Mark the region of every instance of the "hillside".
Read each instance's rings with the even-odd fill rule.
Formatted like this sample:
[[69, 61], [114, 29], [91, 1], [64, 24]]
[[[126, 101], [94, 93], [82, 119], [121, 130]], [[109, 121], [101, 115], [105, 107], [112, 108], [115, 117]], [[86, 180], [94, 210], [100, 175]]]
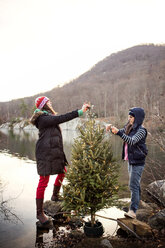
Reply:
[[[90, 101], [95, 107], [95, 111], [99, 117], [119, 116], [121, 118], [127, 115], [128, 108], [134, 106], [139, 106], [144, 108], [149, 119], [154, 113], [161, 115], [164, 115], [165, 103], [164, 99], [165, 91], [165, 45], [160, 46], [150, 45], [139, 45], [110, 55], [95, 65], [88, 71], [69, 83], [61, 87], [55, 88], [50, 91], [42, 93], [42, 95], [46, 95], [51, 98], [51, 100], [56, 111], [60, 113], [64, 113], [73, 109], [81, 107], [82, 103], [85, 101]], [[23, 98], [4, 103], [0, 103], [0, 120], [3, 122], [12, 118], [21, 116], [28, 117], [31, 115], [34, 104], [34, 100], [39, 95]]]

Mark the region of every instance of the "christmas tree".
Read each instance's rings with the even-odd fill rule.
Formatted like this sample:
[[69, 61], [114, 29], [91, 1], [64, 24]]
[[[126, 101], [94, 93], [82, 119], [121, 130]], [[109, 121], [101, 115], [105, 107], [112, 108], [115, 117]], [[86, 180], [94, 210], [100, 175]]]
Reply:
[[96, 120], [90, 116], [90, 118], [81, 126], [79, 128], [80, 135], [74, 142], [72, 149], [71, 164], [68, 172], [66, 175], [67, 184], [63, 186], [63, 194], [64, 198], [63, 205], [63, 209], [68, 211], [74, 210], [77, 215], [82, 215], [90, 214], [91, 218], [92, 227], [95, 223], [95, 213], [99, 210], [108, 207], [116, 205], [118, 197], [119, 186], [118, 182], [119, 170], [119, 166], [113, 156], [112, 148], [110, 144], [110, 141], [105, 139], [105, 128], [102, 128], [100, 124], [97, 124]]

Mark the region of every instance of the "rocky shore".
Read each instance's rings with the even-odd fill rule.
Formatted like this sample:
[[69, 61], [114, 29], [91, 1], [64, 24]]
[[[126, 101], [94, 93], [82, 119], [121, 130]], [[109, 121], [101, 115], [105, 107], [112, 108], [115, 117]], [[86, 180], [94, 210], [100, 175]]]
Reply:
[[[21, 118], [12, 122], [8, 122], [4, 123], [0, 126], [0, 129], [12, 129], [17, 130], [15, 129], [27, 131], [28, 130], [37, 130], [37, 128], [28, 121], [30, 120], [22, 119]], [[60, 127], [64, 130], [70, 130], [74, 131], [78, 129], [76, 128], [83, 123], [86, 119], [84, 118], [78, 118], [71, 120], [71, 121], [60, 124]], [[102, 124], [100, 125], [107, 125], [105, 124], [107, 123], [102, 120], [98, 120], [96, 121]]]
[[[51, 242], [48, 247], [67, 248], [107, 248], [133, 248], [131, 247], [138, 248], [157, 248], [155, 247], [164, 248], [165, 246], [165, 209], [162, 204], [155, 199], [152, 195], [151, 185], [149, 185], [150, 191], [150, 195], [148, 195], [148, 202], [140, 201], [140, 205], [137, 214], [137, 218], [133, 220], [134, 219], [125, 218], [125, 223], [128, 228], [123, 228], [121, 225], [118, 229], [115, 236], [108, 236], [104, 235], [100, 238], [89, 238], [85, 236], [83, 229], [83, 218], [78, 218], [75, 216], [68, 216], [62, 212], [62, 210], [59, 204], [49, 201], [45, 202], [44, 207], [44, 211], [53, 219], [51, 228], [54, 232], [54, 238]], [[38, 226], [38, 230], [42, 233], [42, 226]], [[50, 230], [48, 226], [47, 231]], [[120, 218], [115, 221], [121, 220]], [[130, 232], [131, 229], [134, 232]]]

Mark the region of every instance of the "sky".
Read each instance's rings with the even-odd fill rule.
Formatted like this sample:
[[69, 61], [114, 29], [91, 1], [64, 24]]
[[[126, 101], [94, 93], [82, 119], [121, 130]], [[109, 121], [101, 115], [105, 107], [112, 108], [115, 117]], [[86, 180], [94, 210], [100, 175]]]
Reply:
[[164, 13], [165, 7], [165, 0], [0, 0], [0, 82], [1, 86], [0, 95], [0, 102], [31, 96], [53, 89], [54, 87], [61, 86], [87, 71], [97, 63], [113, 53], [141, 44], [165, 44], [165, 31], [164, 33], [165, 17]]

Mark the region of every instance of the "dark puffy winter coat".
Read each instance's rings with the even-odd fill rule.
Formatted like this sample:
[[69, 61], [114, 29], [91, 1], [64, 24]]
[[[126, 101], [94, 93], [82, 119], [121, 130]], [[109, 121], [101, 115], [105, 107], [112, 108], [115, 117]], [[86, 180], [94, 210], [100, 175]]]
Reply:
[[35, 150], [37, 164], [37, 168], [38, 174], [43, 176], [64, 173], [64, 166], [66, 165], [67, 161], [64, 153], [63, 146], [62, 136], [59, 124], [62, 123], [66, 122], [75, 118], [78, 117], [78, 110], [59, 116], [55, 116], [48, 113], [41, 111], [34, 113], [31, 119], [31, 123], [36, 126], [39, 130], [39, 138], [36, 144], [36, 152]]
[[[134, 125], [133, 123], [133, 128], [128, 135], [129, 136], [124, 135], [125, 133], [125, 127], [124, 129], [120, 129], [118, 133], [116, 134], [119, 135], [128, 145], [128, 156], [129, 164], [132, 165], [141, 165], [145, 163], [145, 159], [148, 152], [146, 145], [147, 130], [142, 126], [143, 121], [145, 116], [144, 110], [141, 108], [133, 108], [129, 110], [134, 114], [135, 118]], [[123, 160], [125, 155], [124, 150], [124, 142], [123, 147], [122, 156]], [[136, 136], [134, 135], [138, 136], [134, 140], [132, 139]], [[136, 140], [137, 138], [138, 142], [136, 142]]]

